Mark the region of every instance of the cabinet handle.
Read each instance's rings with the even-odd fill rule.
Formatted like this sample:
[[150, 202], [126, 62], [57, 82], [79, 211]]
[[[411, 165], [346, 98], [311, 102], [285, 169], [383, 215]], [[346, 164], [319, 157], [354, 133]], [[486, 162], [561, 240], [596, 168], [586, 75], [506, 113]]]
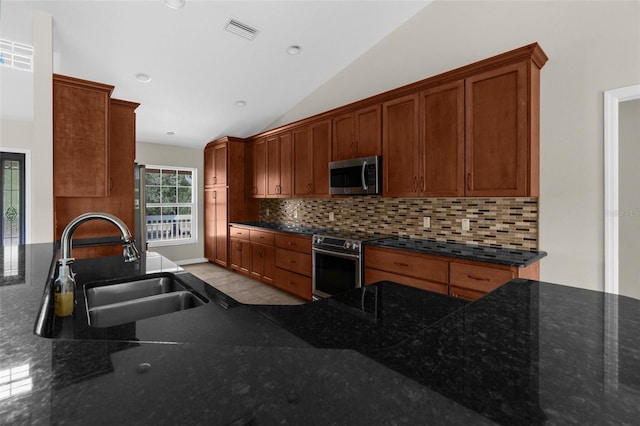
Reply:
[[479, 281], [490, 281], [490, 279], [485, 277], [480, 277], [472, 275], [467, 275], [468, 278]]
[[467, 183], [466, 181], [467, 186], [467, 190], [470, 191], [471, 191], [471, 180], [472, 176], [470, 172], [467, 175]]
[[295, 242], [290, 241], [289, 240], [288, 245], [293, 246], [297, 245], [296, 244]]
[[405, 267], [409, 267], [410, 265], [406, 263], [400, 262], [394, 262], [395, 265]]
[[217, 177], [213, 177], [213, 183], [216, 184], [217, 182]]
[[287, 284], [292, 286], [296, 284], [290, 280], [287, 280]]
[[297, 263], [293, 260], [291, 259], [290, 259], [288, 259], [287, 262], [291, 264]]
[[454, 297], [458, 298], [459, 297], [457, 293], [452, 293], [451, 296]]
[[217, 199], [217, 191], [212, 191], [212, 197], [213, 199]]

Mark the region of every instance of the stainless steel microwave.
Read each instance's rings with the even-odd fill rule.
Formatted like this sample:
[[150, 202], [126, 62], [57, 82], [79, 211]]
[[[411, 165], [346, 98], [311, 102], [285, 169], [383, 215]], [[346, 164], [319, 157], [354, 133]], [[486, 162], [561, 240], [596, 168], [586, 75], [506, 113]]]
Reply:
[[381, 180], [382, 172], [381, 157], [376, 156], [329, 162], [329, 186], [330, 194], [350, 195], [377, 194], [381, 194], [382, 178]]

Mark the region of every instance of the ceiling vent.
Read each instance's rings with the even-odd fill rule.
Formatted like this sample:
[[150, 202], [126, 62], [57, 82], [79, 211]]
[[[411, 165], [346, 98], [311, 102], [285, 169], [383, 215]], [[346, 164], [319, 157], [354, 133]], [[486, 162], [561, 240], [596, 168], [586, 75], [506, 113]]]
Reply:
[[241, 22], [235, 19], [231, 18], [227, 23], [224, 28], [228, 31], [249, 40], [253, 40], [257, 35], [259, 31], [251, 26]]

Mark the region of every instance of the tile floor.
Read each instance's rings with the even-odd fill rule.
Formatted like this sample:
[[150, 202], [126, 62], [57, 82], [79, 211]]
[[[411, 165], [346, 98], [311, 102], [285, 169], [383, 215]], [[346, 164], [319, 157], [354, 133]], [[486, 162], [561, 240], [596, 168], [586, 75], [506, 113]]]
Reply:
[[265, 304], [290, 305], [306, 303], [305, 300], [289, 294], [269, 285], [256, 281], [245, 276], [211, 263], [199, 263], [181, 266], [187, 271], [238, 301], [242, 303], [255, 304]]

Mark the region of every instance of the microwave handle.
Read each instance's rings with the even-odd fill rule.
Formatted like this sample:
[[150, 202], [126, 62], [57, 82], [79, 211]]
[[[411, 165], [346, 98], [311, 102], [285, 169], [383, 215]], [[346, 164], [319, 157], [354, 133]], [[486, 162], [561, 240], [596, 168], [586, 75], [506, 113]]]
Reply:
[[361, 177], [362, 187], [364, 191], [368, 190], [368, 186], [366, 185], [365, 174], [365, 170], [367, 165], [367, 161], [363, 161], [361, 173]]

